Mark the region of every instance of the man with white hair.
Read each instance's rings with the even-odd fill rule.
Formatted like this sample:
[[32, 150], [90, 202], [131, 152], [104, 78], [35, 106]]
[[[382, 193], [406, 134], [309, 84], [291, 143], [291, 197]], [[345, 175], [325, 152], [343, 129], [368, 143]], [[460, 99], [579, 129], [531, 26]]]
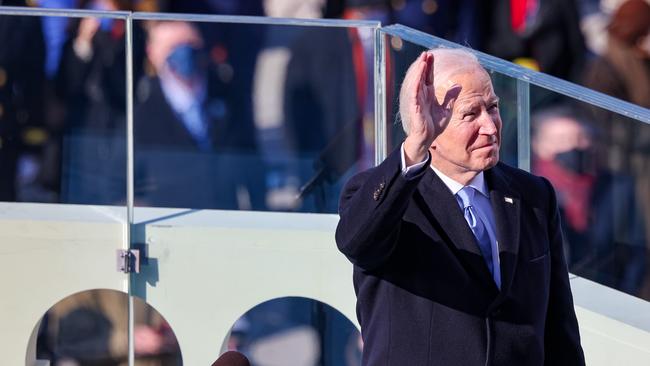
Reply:
[[345, 185], [340, 204], [340, 220], [336, 233], [337, 246], [354, 263], [354, 284], [357, 297], [357, 312], [364, 342], [363, 365], [583, 365], [584, 360], [563, 251], [559, 216], [553, 188], [548, 181], [499, 162], [502, 123], [500, 119], [498, 101], [489, 76], [472, 53], [461, 50], [439, 49], [423, 53], [409, 68], [400, 91], [400, 116], [408, 138], [378, 166], [355, 176]]

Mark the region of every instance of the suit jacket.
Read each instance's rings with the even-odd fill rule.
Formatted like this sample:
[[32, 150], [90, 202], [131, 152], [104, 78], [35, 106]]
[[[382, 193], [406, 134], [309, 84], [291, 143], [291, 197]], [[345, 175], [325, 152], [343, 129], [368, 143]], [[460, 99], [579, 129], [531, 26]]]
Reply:
[[[286, 117], [286, 131], [297, 153], [311, 157], [318, 154], [349, 124], [357, 124], [362, 113], [358, 104], [357, 91], [349, 29], [311, 28], [302, 32], [291, 44], [291, 58], [287, 67], [288, 71], [284, 89], [284, 113]], [[356, 141], [351, 141], [342, 152], [355, 156], [358, 150]], [[351, 136], [347, 132], [344, 136]]]
[[399, 148], [378, 166], [355, 176], [348, 182], [341, 197], [340, 220], [336, 233], [337, 246], [354, 263], [354, 285], [357, 296], [357, 312], [364, 342], [363, 365], [582, 365], [584, 360], [562, 246], [562, 237], [555, 195], [549, 181], [500, 163], [484, 173], [495, 218], [502, 277], [501, 290], [497, 288], [482, 257], [479, 247], [453, 195], [431, 168], [409, 181], [401, 173]]
[[248, 192], [252, 209], [261, 210], [265, 208], [265, 169], [255, 141], [255, 129], [251, 120], [243, 119], [233, 107], [232, 96], [223, 95], [225, 88], [218, 88], [212, 83], [208, 84], [208, 96], [203, 106], [206, 115], [211, 146], [209, 150], [202, 151], [179, 117], [167, 101], [157, 78], [145, 78], [139, 85], [140, 99], [134, 110], [135, 172], [135, 198], [142, 204], [163, 207], [191, 207], [197, 209], [239, 209], [237, 194], [238, 188], [245, 188]]

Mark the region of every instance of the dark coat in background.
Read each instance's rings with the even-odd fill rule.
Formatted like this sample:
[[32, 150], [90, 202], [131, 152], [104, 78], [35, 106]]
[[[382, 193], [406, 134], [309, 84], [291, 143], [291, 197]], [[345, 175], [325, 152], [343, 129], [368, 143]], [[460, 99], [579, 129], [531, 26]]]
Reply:
[[[91, 40], [92, 54], [88, 59], [83, 59], [74, 49], [75, 30], [64, 47], [60, 64], [56, 79], [57, 96], [65, 103], [65, 126], [60, 132], [61, 170], [61, 201], [67, 203], [90, 204], [123, 204], [126, 200], [126, 69], [125, 21], [116, 19], [109, 22], [107, 28], [100, 27]], [[142, 30], [136, 21], [134, 28], [133, 63], [133, 76], [135, 81], [142, 74], [144, 49]], [[71, 31], [79, 28], [80, 23], [71, 25]]]
[[513, 30], [510, 19], [510, 0], [492, 0], [482, 2], [483, 9], [480, 13], [486, 15], [487, 22], [484, 26], [483, 50], [490, 54], [509, 61], [522, 57], [533, 58], [539, 65], [540, 71], [561, 78], [573, 81], [580, 81], [586, 48], [582, 34], [579, 26], [579, 16], [575, 0], [539, 0], [538, 4], [539, 8], [535, 20], [530, 22], [522, 33], [518, 33]]
[[[338, 195], [343, 183], [340, 178], [347, 173], [354, 164], [361, 159], [364, 149], [362, 145], [361, 131], [363, 127], [364, 108], [360, 102], [358, 86], [361, 78], [372, 78], [373, 70], [365, 70], [365, 75], [359, 75], [354, 62], [354, 40], [356, 29], [346, 28], [315, 27], [301, 30], [290, 45], [291, 56], [287, 68], [287, 74], [284, 87], [284, 104], [285, 130], [290, 158], [290, 169], [296, 172], [301, 186], [311, 182], [311, 188], [303, 198], [301, 209], [310, 212], [336, 212], [336, 200], [327, 199], [323, 197]], [[367, 90], [366, 99], [373, 100], [372, 90]], [[362, 46], [358, 43], [357, 50]]]
[[[335, 136], [349, 124], [358, 124], [362, 112], [358, 102], [352, 51], [352, 45], [348, 29], [314, 28], [305, 30], [299, 35], [290, 48], [291, 52], [284, 92], [284, 107], [287, 133], [296, 153], [309, 157], [317, 156]], [[341, 137], [348, 139], [348, 144], [344, 144], [354, 155], [356, 143], [351, 133]], [[371, 77], [373, 71], [369, 70]]]
[[[16, 182], [19, 156], [27, 151], [37, 148], [43, 141], [34, 139], [28, 132], [43, 128], [43, 110], [45, 74], [44, 66], [45, 60], [45, 48], [41, 28], [40, 17], [3, 15], [0, 18], [0, 37], [2, 44], [0, 48], [0, 201], [16, 201]], [[1, 5], [22, 5], [9, 2], [5, 2]]]
[[[257, 147], [255, 129], [250, 119], [239, 119], [232, 107], [232, 94], [212, 83], [202, 108], [207, 118], [211, 147], [207, 150], [202, 150], [167, 101], [157, 78], [145, 78], [138, 87], [139, 102], [135, 107], [134, 121], [135, 179], [135, 199], [139, 204], [148, 206], [232, 209], [244, 208], [264, 209], [265, 192], [264, 169]], [[238, 197], [238, 189], [245, 189], [249, 195], [250, 207], [241, 207]]]

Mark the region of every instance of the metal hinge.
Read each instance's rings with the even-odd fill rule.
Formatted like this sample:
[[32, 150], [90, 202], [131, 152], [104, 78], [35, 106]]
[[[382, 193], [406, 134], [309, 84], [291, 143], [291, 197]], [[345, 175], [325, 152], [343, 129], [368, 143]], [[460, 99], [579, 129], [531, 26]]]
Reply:
[[117, 270], [124, 273], [140, 273], [140, 250], [134, 249], [127, 250], [121, 249], [117, 251]]

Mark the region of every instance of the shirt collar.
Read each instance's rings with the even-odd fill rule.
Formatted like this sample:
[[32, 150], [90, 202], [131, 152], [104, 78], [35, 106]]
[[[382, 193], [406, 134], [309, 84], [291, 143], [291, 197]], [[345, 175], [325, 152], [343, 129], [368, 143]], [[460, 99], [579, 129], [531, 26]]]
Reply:
[[196, 102], [200, 104], [205, 100], [206, 92], [205, 83], [201, 80], [193, 86], [189, 86], [183, 83], [174, 75], [168, 70], [168, 66], [160, 70], [159, 77], [161, 88], [166, 99], [172, 108], [177, 113], [182, 114], [189, 111]]
[[[447, 187], [449, 188], [453, 195], [456, 195], [464, 186], [460, 183], [454, 180], [443, 173], [435, 167], [431, 166], [434, 171]], [[475, 189], [486, 197], [489, 197], [484, 177], [484, 172], [481, 171], [466, 185], [472, 187]]]

